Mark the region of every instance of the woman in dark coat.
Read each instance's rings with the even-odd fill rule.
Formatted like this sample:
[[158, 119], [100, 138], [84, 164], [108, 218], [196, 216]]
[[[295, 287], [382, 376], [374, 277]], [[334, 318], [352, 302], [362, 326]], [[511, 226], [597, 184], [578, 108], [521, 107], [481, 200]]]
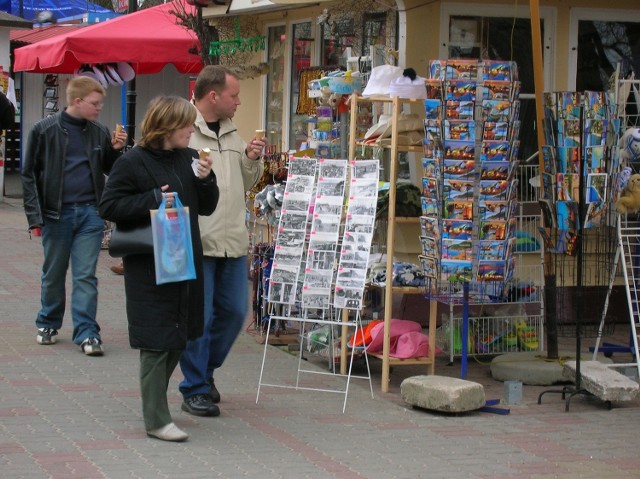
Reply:
[[202, 249], [197, 215], [211, 215], [216, 207], [219, 193], [210, 158], [200, 159], [197, 151], [188, 147], [197, 111], [186, 99], [162, 95], [152, 101], [141, 125], [142, 137], [135, 147], [124, 154], [114, 165], [106, 185], [99, 207], [102, 217], [121, 226], [150, 223], [150, 210], [158, 208], [164, 195], [170, 208], [177, 194], [183, 205], [189, 207], [191, 236], [197, 280], [156, 285], [153, 253], [124, 256], [124, 276], [130, 347], [140, 350], [140, 377], [143, 414], [147, 435], [170, 441], [182, 441], [189, 437], [172, 422], [167, 401], [168, 382], [188, 339], [194, 339], [203, 334], [203, 316]]

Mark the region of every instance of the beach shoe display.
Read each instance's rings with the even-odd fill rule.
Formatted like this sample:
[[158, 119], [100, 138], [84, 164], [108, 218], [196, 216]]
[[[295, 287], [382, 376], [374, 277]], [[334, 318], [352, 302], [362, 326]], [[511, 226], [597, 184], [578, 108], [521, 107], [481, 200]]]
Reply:
[[535, 327], [527, 325], [524, 319], [519, 319], [521, 320], [516, 321], [515, 326], [518, 343], [521, 349], [525, 351], [534, 351], [539, 349], [539, 344], [537, 334]]

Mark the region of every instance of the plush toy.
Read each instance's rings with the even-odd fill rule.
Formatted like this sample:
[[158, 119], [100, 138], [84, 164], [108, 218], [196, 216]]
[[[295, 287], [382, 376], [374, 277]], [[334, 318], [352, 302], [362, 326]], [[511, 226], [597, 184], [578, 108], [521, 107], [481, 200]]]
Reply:
[[640, 210], [640, 174], [633, 174], [629, 179], [618, 200], [616, 206], [618, 212], [622, 214], [625, 213], [633, 213]]

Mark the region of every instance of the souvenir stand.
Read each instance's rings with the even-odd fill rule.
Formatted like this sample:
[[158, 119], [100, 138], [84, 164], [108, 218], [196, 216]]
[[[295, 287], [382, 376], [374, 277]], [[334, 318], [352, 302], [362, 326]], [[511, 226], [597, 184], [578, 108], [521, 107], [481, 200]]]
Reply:
[[[376, 160], [355, 162], [309, 158], [289, 158], [288, 175], [278, 224], [273, 261], [269, 278], [268, 291], [269, 311], [265, 345], [256, 402], [262, 387], [277, 387], [340, 393], [344, 395], [343, 412], [345, 409], [351, 377], [367, 378], [373, 397], [367, 351], [356, 351], [357, 347], [352, 347], [347, 375], [304, 368], [301, 347], [295, 384], [273, 384], [265, 381], [268, 338], [272, 321], [299, 322], [301, 340], [306, 337], [305, 329], [308, 324], [350, 328], [356, 337], [362, 330], [360, 312], [374, 223], [379, 164]], [[344, 389], [325, 389], [301, 385], [303, 374], [325, 374], [347, 377]], [[363, 353], [367, 368], [367, 376], [352, 376], [352, 370], [355, 352]], [[342, 340], [347, 341], [347, 335], [343, 335]]]
[[[613, 353], [630, 353], [633, 361], [628, 363], [613, 363], [611, 367], [622, 368], [633, 367], [635, 379], [640, 377], [640, 356], [638, 348], [638, 332], [640, 325], [639, 313], [640, 315], [638, 287], [640, 262], [640, 220], [637, 214], [621, 214], [617, 219], [618, 248], [614, 262], [613, 274], [619, 260], [625, 282], [625, 289], [630, 325], [629, 344], [625, 345], [600, 342], [602, 335], [610, 326], [606, 312], [616, 275], [611, 276], [607, 300], [599, 327], [596, 343], [592, 349], [594, 359], [599, 351], [610, 357]], [[618, 67], [616, 84], [617, 112], [619, 123], [620, 141], [612, 149], [617, 150], [620, 164], [617, 178], [616, 189], [620, 190], [631, 175], [640, 173], [640, 81], [634, 78], [620, 79]]]
[[[555, 303], [558, 335], [575, 337], [576, 371], [574, 385], [557, 390], [545, 391], [539, 395], [538, 404], [546, 393], [560, 393], [566, 401], [564, 410], [568, 411], [571, 398], [577, 395], [592, 395], [582, 385], [580, 367], [583, 339], [612, 333], [601, 328], [601, 321], [607, 313], [608, 300], [616, 270], [617, 243], [615, 203], [618, 192], [619, 162], [616, 144], [619, 129], [614, 92], [557, 92], [545, 93], [545, 114], [544, 131], [546, 144], [541, 147], [544, 166], [540, 204], [546, 228], [539, 228], [545, 247], [545, 255], [550, 255], [556, 278], [556, 287], [551, 287], [546, 297]], [[616, 318], [609, 318], [608, 326], [612, 328]]]
[[495, 354], [517, 350], [539, 351], [543, 349], [543, 314], [539, 293], [542, 287], [541, 263], [516, 253], [519, 243], [516, 193], [518, 181], [519, 86], [516, 63], [486, 60], [450, 59], [431, 61], [427, 89], [422, 189], [421, 246], [420, 262], [430, 284], [427, 291], [431, 299], [449, 306], [449, 314], [443, 317], [438, 336], [440, 343], [449, 353], [451, 363], [454, 356], [461, 356], [461, 376], [465, 378], [467, 356], [474, 354]]

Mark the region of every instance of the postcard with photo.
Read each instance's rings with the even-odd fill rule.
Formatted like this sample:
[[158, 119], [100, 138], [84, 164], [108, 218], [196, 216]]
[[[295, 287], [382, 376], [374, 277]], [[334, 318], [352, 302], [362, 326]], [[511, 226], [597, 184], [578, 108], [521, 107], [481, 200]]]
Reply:
[[607, 128], [608, 124], [607, 120], [584, 120], [584, 139], [582, 146], [586, 147], [599, 146], [603, 146], [606, 144]]
[[440, 143], [443, 138], [443, 121], [438, 119], [424, 119], [425, 131], [425, 141], [432, 141]]
[[484, 260], [478, 262], [477, 281], [503, 281], [505, 277], [505, 272], [507, 264], [505, 260]]
[[426, 79], [425, 81], [427, 93], [426, 100], [435, 100], [442, 101], [444, 97], [443, 90], [444, 92], [444, 84], [442, 80], [438, 79]]
[[545, 118], [549, 118], [549, 119], [554, 121], [558, 119], [558, 108], [557, 106], [558, 96], [557, 92], [544, 92], [543, 94], [544, 106]]
[[572, 91], [567, 91], [565, 92], [559, 92], [558, 109], [558, 119], [573, 120], [580, 120], [581, 105], [581, 93]]
[[494, 201], [490, 200], [480, 200], [478, 207], [478, 216], [481, 221], [488, 221], [501, 220], [506, 221], [508, 218], [510, 205], [507, 201], [501, 200]]
[[512, 101], [512, 82], [508, 81], [488, 80], [483, 83], [482, 96], [482, 100], [499, 100]]
[[300, 176], [302, 175], [295, 176], [290, 174], [287, 179], [286, 184], [285, 191], [285, 195], [295, 193], [302, 193], [310, 196], [313, 192], [315, 184], [315, 176]]
[[442, 227], [443, 231], [442, 236], [443, 239], [451, 239], [468, 240], [472, 238], [473, 228], [473, 221], [458, 220], [444, 219], [442, 222]]
[[430, 257], [422, 255], [419, 255], [419, 261], [424, 273], [427, 278], [438, 279], [438, 265], [439, 261], [435, 258]]
[[302, 231], [306, 230], [307, 225], [308, 213], [307, 211], [299, 212], [301, 211], [295, 211], [291, 212], [287, 211], [281, 214], [279, 222], [279, 230], [298, 230]]
[[340, 216], [332, 215], [322, 215], [314, 214], [313, 219], [311, 230], [311, 235], [315, 234], [322, 233], [329, 235], [336, 235], [336, 240], [339, 232], [340, 226]]
[[270, 303], [289, 304], [295, 304], [297, 293], [297, 283], [279, 283], [270, 281], [269, 286], [268, 299]]
[[445, 219], [468, 220], [473, 220], [473, 200], [445, 200], [443, 208], [443, 216]]
[[359, 159], [361, 160], [351, 162], [351, 174], [352, 179], [379, 179], [380, 164], [379, 160], [367, 160]]
[[314, 178], [316, 173], [317, 160], [310, 158], [298, 158], [294, 157], [289, 160], [288, 169], [289, 175], [294, 177], [299, 176], [304, 176]]
[[552, 200], [558, 199], [556, 197], [556, 181], [557, 175], [552, 175], [548, 173], [542, 173], [542, 185], [541, 198]]
[[539, 204], [541, 209], [542, 223], [545, 227], [550, 228], [557, 228], [558, 225], [557, 220], [557, 216], [554, 201], [544, 198], [539, 200]]
[[580, 162], [580, 147], [557, 147], [557, 167], [558, 173], [581, 173]]
[[420, 236], [420, 241], [421, 245], [422, 253], [425, 256], [436, 258], [440, 257], [439, 246], [438, 246], [440, 239], [438, 238], [427, 236]]
[[429, 178], [434, 178], [439, 179], [442, 175], [442, 170], [441, 166], [442, 164], [442, 160], [435, 158], [422, 158], [423, 170], [423, 176]]
[[305, 290], [312, 289], [325, 289], [329, 290], [331, 286], [333, 278], [333, 270], [317, 270], [308, 268], [304, 275], [303, 286], [303, 295], [305, 294]]
[[508, 200], [508, 189], [511, 183], [510, 181], [500, 180], [495, 181], [493, 180], [480, 180], [479, 185], [480, 189], [479, 194], [479, 200]]
[[362, 309], [363, 288], [349, 288], [340, 286], [336, 286], [333, 301], [333, 305], [335, 308], [355, 310], [358, 311]]
[[443, 179], [442, 197], [444, 201], [451, 200], [472, 199], [474, 194], [475, 181], [471, 180]]
[[378, 194], [378, 181], [374, 179], [358, 179], [350, 183], [349, 198], [358, 197], [372, 197], [377, 198]]
[[560, 230], [558, 240], [555, 250], [555, 252], [559, 253], [563, 253], [567, 255], [572, 256], [576, 255], [576, 253], [579, 237], [576, 231], [570, 230]]
[[502, 141], [488, 140], [482, 142], [482, 148], [480, 158], [482, 162], [489, 161], [507, 161], [509, 158], [510, 141]]
[[[549, 233], [545, 227], [538, 227], [538, 231], [540, 235], [543, 240], [545, 251], [552, 252], [554, 252], [556, 247]], [[548, 229], [548, 224], [547, 227]]]
[[354, 233], [358, 233], [373, 234], [375, 223], [375, 216], [365, 215], [354, 215], [348, 214], [345, 225], [345, 230]]
[[580, 126], [580, 120], [560, 119], [562, 120], [558, 120], [557, 133], [557, 147], [579, 147], [581, 143], [581, 138], [582, 134]]
[[[307, 253], [306, 264], [306, 268], [314, 270], [333, 270], [335, 262], [338, 257], [338, 253], [333, 251], [329, 251], [313, 250], [310, 249]], [[355, 252], [354, 254], [354, 261], [355, 259]]]
[[510, 127], [508, 122], [502, 121], [500, 122], [483, 122], [483, 134], [482, 139], [485, 141], [490, 140], [503, 141], [507, 141], [509, 138]]
[[506, 240], [506, 230], [507, 222], [503, 220], [494, 220], [492, 221], [481, 221], [479, 229], [479, 240]]
[[345, 179], [347, 170], [347, 160], [337, 159], [318, 159], [318, 177], [328, 179], [328, 178], [339, 179]]
[[337, 249], [337, 244], [334, 235], [329, 234], [325, 234], [317, 233], [309, 236], [308, 251], [312, 251], [335, 252]]
[[563, 230], [570, 230], [575, 231], [579, 229], [579, 218], [578, 201], [558, 201], [556, 204], [556, 208], [558, 229]]
[[274, 264], [282, 265], [299, 267], [304, 251], [304, 247], [289, 247], [283, 246], [276, 244], [274, 251], [274, 256], [273, 260]]
[[543, 128], [546, 145], [556, 145], [557, 141], [556, 140], [557, 136], [556, 135], [557, 121], [553, 119], [549, 116], [546, 116], [543, 121]]
[[509, 180], [514, 171], [516, 163], [507, 161], [489, 161], [481, 163], [481, 171], [480, 180]]
[[446, 69], [446, 60], [429, 60], [429, 72], [428, 79], [432, 79], [443, 80], [445, 79]]
[[343, 198], [334, 196], [322, 196], [324, 197], [317, 198], [313, 210], [313, 214], [340, 216], [342, 212], [343, 204]]
[[585, 222], [585, 228], [594, 228], [600, 226], [602, 222], [606, 216], [607, 210], [607, 202], [603, 201], [597, 202], [590, 203], [587, 207]]
[[588, 169], [588, 173], [606, 173], [605, 146], [590, 146], [585, 148], [585, 162]]
[[439, 120], [442, 116], [443, 101], [440, 99], [424, 99], [425, 111], [425, 118], [431, 120]]
[[439, 189], [439, 181], [437, 178], [433, 178], [423, 177], [422, 180], [422, 193], [421, 191], [422, 197], [432, 199], [436, 199], [440, 198]]
[[421, 206], [422, 216], [433, 217], [438, 217], [440, 213], [440, 208], [441, 202], [435, 198], [431, 198], [421, 197]]
[[606, 97], [603, 91], [584, 91], [585, 110], [584, 113], [585, 119], [602, 120], [606, 119]]
[[443, 179], [473, 179], [474, 175], [475, 164], [474, 160], [445, 159], [443, 167]]
[[289, 211], [308, 212], [311, 199], [310, 195], [302, 193], [286, 193], [283, 197], [281, 213]]
[[345, 184], [345, 178], [318, 178], [316, 194], [317, 197], [329, 196], [342, 197], [344, 196]]
[[607, 181], [608, 175], [605, 173], [592, 173], [587, 175], [586, 194], [586, 202], [588, 203], [605, 202], [607, 191]]
[[446, 140], [444, 144], [444, 159], [469, 160], [475, 160], [475, 143], [471, 141], [450, 140]]
[[443, 146], [441, 140], [433, 141], [425, 137], [423, 144], [424, 150], [424, 157], [439, 160], [443, 159]]
[[478, 256], [479, 260], [502, 260], [505, 258], [505, 254], [507, 243], [506, 241], [500, 241], [490, 240], [484, 241], [480, 240], [478, 243]]
[[440, 262], [441, 279], [442, 281], [453, 282], [466, 282], [472, 280], [472, 272], [473, 266], [471, 261], [444, 260]]
[[[362, 198], [357, 197], [353, 198], [350, 198], [348, 202], [347, 213], [349, 215], [361, 215], [366, 216], [375, 217], [376, 213], [377, 205], [377, 199], [369, 197]], [[315, 211], [317, 212], [317, 203]]]
[[440, 220], [437, 218], [420, 216], [421, 234], [423, 236], [427, 236], [439, 238], [441, 230], [440, 225]]
[[330, 305], [331, 291], [330, 289], [307, 289], [303, 288], [301, 296], [302, 298], [302, 307], [310, 309], [329, 309]]
[[474, 111], [475, 101], [454, 101], [450, 100], [445, 103], [446, 110], [445, 111], [445, 118], [452, 120], [474, 120]]
[[542, 151], [544, 167], [544, 172], [554, 175], [557, 173], [556, 151], [555, 147], [548, 145], [542, 145]]
[[504, 121], [508, 122], [511, 118], [511, 112], [512, 102], [501, 100], [483, 100], [482, 107], [483, 116], [482, 121], [497, 122]]
[[515, 80], [516, 78], [512, 77], [512, 62], [497, 60], [485, 60], [483, 63], [483, 73], [482, 75], [484, 80], [497, 80], [506, 81]]
[[573, 200], [578, 201], [579, 197], [579, 174], [568, 174], [558, 173], [556, 176], [556, 195], [555, 197], [557, 201], [571, 201]]
[[306, 233], [305, 231], [294, 231], [284, 230], [278, 232], [277, 239], [277, 244], [284, 245], [294, 248], [303, 248], [304, 244]]
[[441, 260], [457, 260], [472, 261], [473, 257], [473, 244], [471, 240], [447, 239], [442, 239], [441, 256]]
[[478, 79], [478, 59], [462, 59], [459, 58], [446, 60], [447, 79]]
[[445, 120], [444, 123], [445, 128], [444, 131], [444, 136], [445, 140], [452, 140], [475, 141], [475, 122], [471, 120]]
[[476, 97], [477, 82], [474, 80], [468, 80], [464, 79], [460, 80], [452, 80], [445, 81], [445, 100], [462, 101], [475, 101]]

